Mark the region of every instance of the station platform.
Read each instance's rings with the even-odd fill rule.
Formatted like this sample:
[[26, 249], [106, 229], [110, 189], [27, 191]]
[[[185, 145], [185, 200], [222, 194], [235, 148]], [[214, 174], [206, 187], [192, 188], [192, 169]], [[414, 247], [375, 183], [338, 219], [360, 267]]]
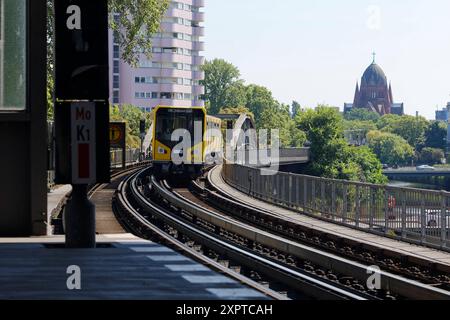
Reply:
[[[164, 246], [137, 238], [129, 234], [103, 235], [97, 237], [98, 249], [64, 249], [64, 236], [29, 238], [0, 238], [0, 299], [65, 300], [103, 299], [108, 300], [258, 300], [269, 300], [266, 296], [228, 277], [218, 273]], [[81, 289], [74, 288], [78, 283]], [[78, 282], [75, 275], [79, 275], [79, 283]]]
[[[121, 180], [117, 181], [105, 186], [96, 192], [90, 200], [96, 205], [96, 233], [100, 235], [105, 234], [122, 234], [126, 232], [118, 222], [112, 210], [112, 199], [115, 191]], [[48, 193], [48, 210], [47, 208], [48, 216], [48, 226], [47, 234], [50, 235], [52, 234], [50, 219], [58, 214], [66, 201], [67, 195], [71, 192], [72, 188], [70, 185], [63, 185], [55, 188]]]
[[222, 167], [218, 166], [211, 171], [210, 176], [210, 181], [214, 187], [230, 197], [238, 200], [252, 207], [270, 212], [285, 219], [306, 227], [347, 239], [370, 246], [389, 250], [400, 255], [406, 255], [417, 259], [439, 264], [450, 271], [450, 253], [404, 242], [368, 233], [310, 217], [297, 212], [280, 207], [254, 198], [237, 190], [226, 183], [221, 174]]

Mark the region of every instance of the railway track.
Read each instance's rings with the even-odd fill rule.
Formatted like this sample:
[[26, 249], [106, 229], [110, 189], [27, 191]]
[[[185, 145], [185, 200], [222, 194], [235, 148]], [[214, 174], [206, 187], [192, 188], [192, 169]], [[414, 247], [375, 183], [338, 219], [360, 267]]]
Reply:
[[124, 227], [139, 236], [164, 242], [180, 251], [249, 285], [275, 299], [301, 299], [366, 300], [401, 299], [450, 299], [450, 292], [382, 271], [379, 272], [381, 289], [368, 289], [366, 285], [369, 266], [331, 254], [325, 251], [313, 248], [274, 234], [250, 224], [230, 217], [225, 213], [186, 195], [190, 192], [188, 188], [172, 189], [168, 182], [160, 181], [151, 175], [151, 169], [144, 169], [120, 183], [113, 205]]
[[386, 249], [359, 243], [355, 241], [338, 237], [315, 229], [300, 225], [294, 221], [270, 211], [252, 207], [247, 203], [232, 197], [224, 192], [216, 189], [212, 182], [209, 174], [203, 186], [196, 182], [192, 183], [189, 188], [189, 192], [202, 202], [230, 215], [241, 221], [245, 221], [270, 232], [307, 245], [365, 264], [377, 265], [390, 272], [446, 291], [450, 291], [450, 270], [448, 266], [434, 263], [408, 255], [401, 255], [397, 252]]
[[[118, 181], [135, 172], [143, 167], [147, 167], [152, 163], [148, 161], [137, 163], [127, 166], [125, 170], [115, 170], [111, 171], [111, 182], [104, 184], [94, 184], [88, 186], [88, 198], [92, 199], [96, 193], [112, 185], [118, 184]], [[52, 224], [54, 227], [54, 234], [64, 234], [64, 217], [63, 212], [66, 204], [71, 195], [70, 191], [60, 202], [58, 206], [58, 211], [54, 212], [57, 218], [52, 218]]]

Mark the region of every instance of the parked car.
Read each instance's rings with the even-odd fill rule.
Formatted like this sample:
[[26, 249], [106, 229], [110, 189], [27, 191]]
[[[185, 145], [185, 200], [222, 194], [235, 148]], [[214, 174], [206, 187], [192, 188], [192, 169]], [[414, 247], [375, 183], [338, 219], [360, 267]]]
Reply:
[[[425, 210], [426, 216], [426, 224], [428, 227], [439, 228], [441, 227], [441, 209], [427, 209]], [[446, 228], [450, 228], [450, 210], [446, 209]]]
[[417, 171], [434, 171], [435, 169], [434, 167], [427, 165], [421, 165], [423, 166], [419, 166], [415, 169], [417, 169]]
[[382, 164], [382, 169], [385, 170], [389, 169], [390, 168], [389, 165], [385, 164]]

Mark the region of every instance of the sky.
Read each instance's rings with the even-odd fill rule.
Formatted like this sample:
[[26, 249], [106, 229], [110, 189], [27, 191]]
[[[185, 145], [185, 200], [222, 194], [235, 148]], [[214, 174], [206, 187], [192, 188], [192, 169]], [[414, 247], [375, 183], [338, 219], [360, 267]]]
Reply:
[[377, 1], [353, 0], [207, 0], [205, 10], [205, 55], [207, 59], [222, 58], [232, 63], [241, 70], [241, 78], [247, 82], [265, 86], [273, 92], [274, 98], [283, 103], [291, 103], [294, 99], [304, 107], [314, 107], [318, 104], [323, 103], [343, 108], [344, 102], [353, 102], [356, 82], [361, 80], [363, 72], [372, 62], [372, 53], [376, 51], [376, 60], [392, 83], [395, 102], [404, 102], [406, 114], [415, 115], [416, 111], [429, 119], [434, 119], [437, 108], [442, 109], [450, 99], [450, 0], [381, 0]]

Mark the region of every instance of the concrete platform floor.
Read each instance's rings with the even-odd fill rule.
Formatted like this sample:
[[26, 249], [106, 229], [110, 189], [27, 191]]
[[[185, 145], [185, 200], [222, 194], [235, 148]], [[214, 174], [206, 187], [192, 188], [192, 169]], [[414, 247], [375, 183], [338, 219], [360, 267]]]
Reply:
[[98, 237], [99, 249], [80, 249], [68, 250], [63, 248], [64, 237], [59, 236], [39, 238], [0, 238], [0, 299], [18, 299], [45, 300], [52, 299], [63, 300], [98, 299], [115, 300], [119, 299], [156, 300], [242, 300], [250, 299], [267, 300], [266, 296], [183, 256], [164, 246], [140, 239], [128, 234], [120, 235], [104, 235]]

